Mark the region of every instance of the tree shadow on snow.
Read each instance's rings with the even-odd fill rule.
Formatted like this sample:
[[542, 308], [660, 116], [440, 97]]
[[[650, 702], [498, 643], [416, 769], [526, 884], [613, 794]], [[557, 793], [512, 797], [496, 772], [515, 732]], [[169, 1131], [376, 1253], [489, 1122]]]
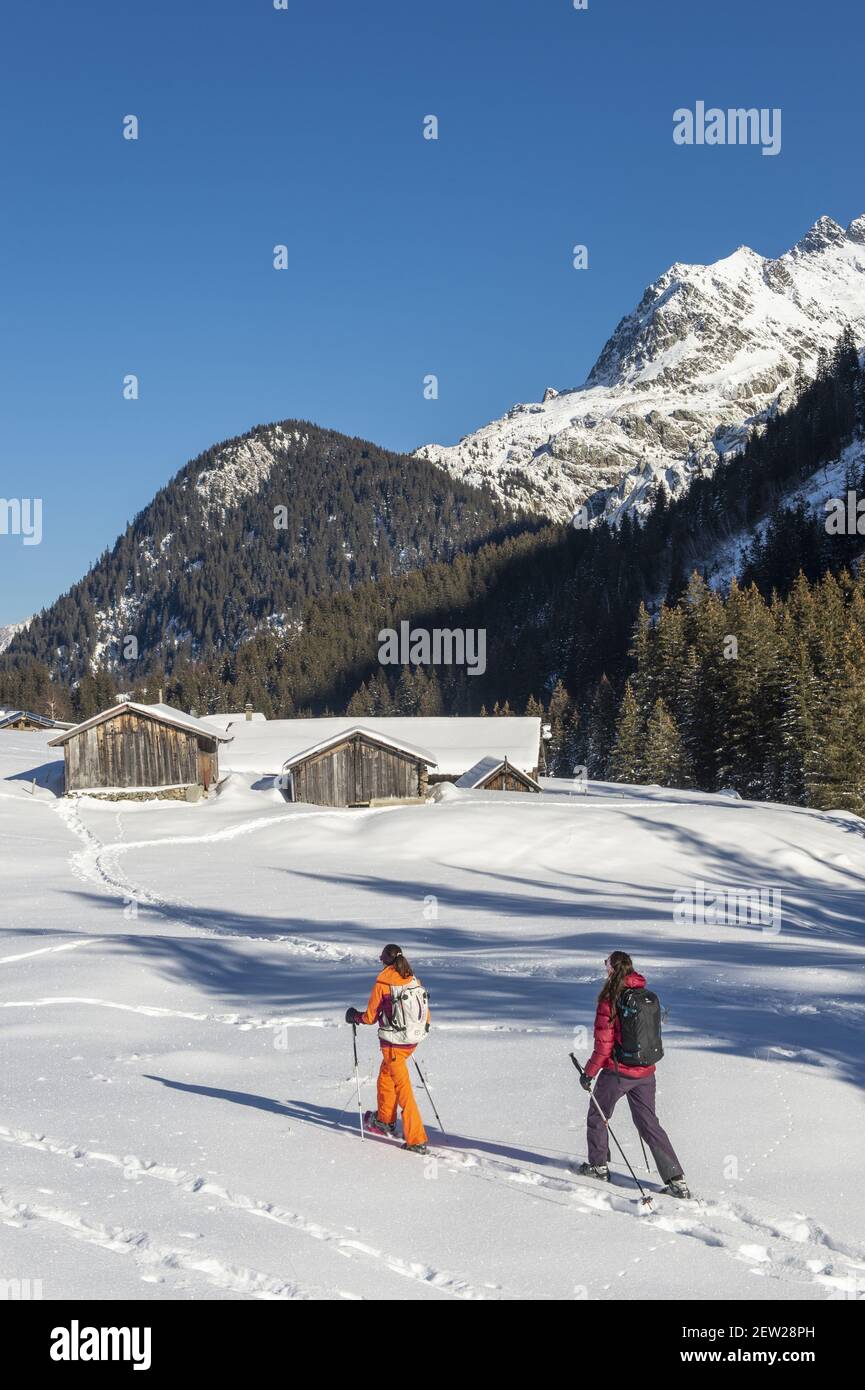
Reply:
[[[816, 931], [809, 938], [771, 935], [757, 928], [725, 929], [726, 941], [671, 934], [669, 923], [636, 914], [613, 932], [592, 922], [591, 892], [583, 908], [590, 920], [558, 935], [521, 937], [511, 929], [488, 934], [425, 922], [409, 927], [393, 913], [368, 912], [368, 920], [319, 921], [309, 916], [269, 919], [220, 908], [181, 908], [175, 921], [168, 910], [139, 906], [136, 932], [105, 933], [99, 947], [150, 964], [167, 979], [197, 990], [230, 1008], [269, 1011], [296, 1019], [323, 1014], [339, 1024], [347, 1004], [363, 1007], [378, 968], [377, 956], [385, 939], [398, 938], [432, 993], [434, 1023], [463, 1047], [512, 1033], [548, 1031], [550, 1048], [563, 1048], [574, 1026], [583, 1026], [589, 1041], [605, 954], [621, 945], [648, 965], [671, 1016], [670, 1046], [679, 1038], [689, 1047], [744, 1057], [776, 1047], [775, 1059], [815, 1065], [834, 1064], [848, 1080], [863, 1083], [859, 1044], [863, 1007], [854, 982], [862, 975], [862, 951]], [[118, 914], [117, 902], [96, 893], [81, 895], [97, 915]], [[803, 967], [820, 971], [820, 987], [798, 984]], [[772, 973], [753, 982], [754, 970]], [[382, 880], [362, 885], [382, 889]], [[189, 927], [211, 933], [198, 936]]]

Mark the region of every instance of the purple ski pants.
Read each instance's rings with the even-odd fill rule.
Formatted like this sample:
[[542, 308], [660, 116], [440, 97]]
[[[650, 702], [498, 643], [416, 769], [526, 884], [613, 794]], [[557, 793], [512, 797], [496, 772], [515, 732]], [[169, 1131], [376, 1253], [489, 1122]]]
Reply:
[[[661, 1127], [655, 1112], [656, 1079], [654, 1073], [638, 1078], [627, 1077], [610, 1070], [602, 1070], [598, 1077], [593, 1093], [605, 1117], [609, 1120], [619, 1099], [626, 1095], [635, 1127], [652, 1154], [659, 1173], [664, 1183], [683, 1175], [683, 1170], [665, 1130]], [[595, 1166], [607, 1163], [609, 1142], [607, 1128], [594, 1102], [590, 1098], [587, 1119], [588, 1162]]]

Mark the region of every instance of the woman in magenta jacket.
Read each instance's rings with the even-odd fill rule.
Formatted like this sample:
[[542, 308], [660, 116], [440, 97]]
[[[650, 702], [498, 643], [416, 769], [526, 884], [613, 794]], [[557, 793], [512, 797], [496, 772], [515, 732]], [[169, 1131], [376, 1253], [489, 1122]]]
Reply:
[[587, 1116], [588, 1162], [578, 1166], [577, 1173], [609, 1182], [607, 1125], [618, 1101], [623, 1095], [627, 1098], [633, 1121], [644, 1143], [648, 1145], [667, 1191], [673, 1196], [688, 1198], [690, 1193], [684, 1180], [682, 1166], [655, 1112], [655, 1066], [628, 1066], [616, 1061], [613, 1047], [622, 1040], [617, 1008], [618, 1000], [624, 988], [645, 988], [646, 978], [634, 970], [631, 957], [622, 951], [613, 951], [605, 962], [607, 979], [599, 994], [594, 1027], [594, 1050], [581, 1078], [582, 1087], [592, 1094], [592, 1079], [597, 1078]]

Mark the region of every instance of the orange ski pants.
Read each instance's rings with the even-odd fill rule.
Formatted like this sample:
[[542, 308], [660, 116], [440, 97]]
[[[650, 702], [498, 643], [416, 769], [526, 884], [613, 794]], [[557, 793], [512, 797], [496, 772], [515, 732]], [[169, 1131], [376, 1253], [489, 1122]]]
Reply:
[[389, 1124], [395, 1122], [397, 1115], [397, 1106], [402, 1111], [404, 1140], [411, 1145], [427, 1143], [427, 1136], [412, 1088], [408, 1068], [408, 1061], [414, 1049], [402, 1049], [387, 1045], [381, 1045], [382, 1060], [377, 1083], [377, 1113], [380, 1121]]

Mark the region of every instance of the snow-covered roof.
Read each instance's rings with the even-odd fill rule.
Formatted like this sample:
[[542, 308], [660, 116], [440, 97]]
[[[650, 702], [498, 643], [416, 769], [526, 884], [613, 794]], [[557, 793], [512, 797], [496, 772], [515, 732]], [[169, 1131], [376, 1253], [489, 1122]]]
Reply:
[[[406, 753], [434, 767], [436, 761], [433, 755], [401, 739], [397, 739], [382, 732], [374, 730], [363, 724], [355, 723], [344, 729], [337, 731], [313, 744], [301, 749], [288, 758], [283, 765], [283, 771], [287, 771], [308, 758], [339, 744], [352, 735], [363, 735], [397, 751]], [[302, 721], [308, 723], [316, 721]]]
[[434, 763], [436, 775], [458, 777], [484, 756], [507, 757], [512, 766], [530, 774], [538, 767], [541, 729], [539, 717], [416, 717], [335, 716], [318, 718], [241, 722], [232, 726], [233, 742], [223, 760], [231, 770], [275, 775], [298, 754], [360, 725], [374, 737], [389, 739], [400, 745], [426, 750]]
[[111, 719], [120, 713], [129, 710], [142, 715], [147, 716], [174, 727], [222, 742], [231, 742], [231, 736], [221, 732], [215, 726], [175, 708], [161, 703], [147, 705], [129, 701], [125, 701], [114, 705], [71, 728], [60, 736], [48, 742], [51, 747], [60, 746], [82, 731]]
[[72, 724], [65, 721], [60, 721], [22, 709], [6, 710], [0, 710], [0, 729], [12, 724], [22, 717], [46, 729], [58, 728], [63, 729], [72, 729]]
[[476, 788], [488, 777], [504, 766], [504, 760], [491, 756], [486, 756], [477, 762], [458, 779], [455, 785], [462, 788]]
[[232, 713], [216, 713], [203, 716], [204, 723], [212, 724], [221, 729], [226, 730], [238, 722], [265, 722], [266, 716], [260, 712], [252, 712], [248, 714], [244, 711]]
[[508, 758], [497, 758], [493, 756], [485, 756], [459, 778], [454, 785], [465, 790], [477, 788], [507, 766], [510, 770], [523, 774], [540, 792], [540, 786], [528, 771], [513, 767]]

